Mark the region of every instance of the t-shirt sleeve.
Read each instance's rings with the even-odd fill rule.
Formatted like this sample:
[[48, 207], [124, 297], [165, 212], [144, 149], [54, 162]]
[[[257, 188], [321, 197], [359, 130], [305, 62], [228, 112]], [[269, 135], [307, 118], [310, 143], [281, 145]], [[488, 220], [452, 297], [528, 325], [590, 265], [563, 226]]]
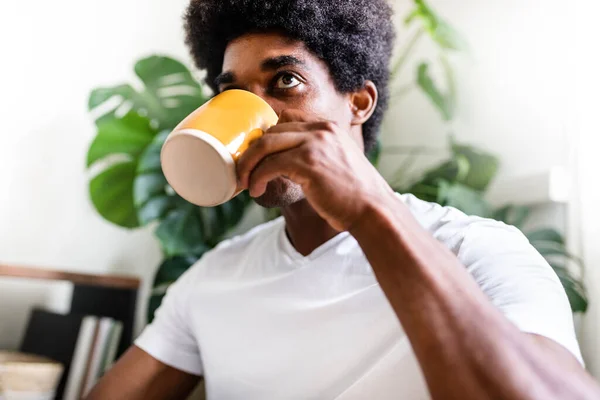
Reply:
[[546, 261], [529, 242], [525, 236], [516, 228], [494, 221], [483, 219], [471, 224], [467, 229], [458, 253], [458, 257], [496, 307], [522, 331], [543, 336], [553, 340], [567, 349], [583, 364], [583, 361], [575, 333], [571, 308], [565, 292], [556, 274]]
[[190, 289], [193, 285], [193, 267], [170, 286], [160, 306], [156, 311], [154, 320], [149, 324], [135, 341], [135, 345], [156, 359], [169, 366], [194, 375], [202, 376], [202, 364], [198, 345], [191, 328], [188, 316], [189, 312], [189, 304], [187, 300], [190, 296]]

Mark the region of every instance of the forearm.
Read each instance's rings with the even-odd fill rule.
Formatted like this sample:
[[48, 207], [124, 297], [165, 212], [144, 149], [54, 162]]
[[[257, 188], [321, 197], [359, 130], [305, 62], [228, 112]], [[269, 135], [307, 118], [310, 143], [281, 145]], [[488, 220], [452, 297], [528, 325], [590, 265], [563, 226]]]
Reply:
[[508, 399], [597, 398], [596, 387], [583, 371], [576, 370], [566, 373], [562, 365], [536, 345], [534, 341], [520, 332], [494, 307], [453, 254], [421, 227], [402, 203], [394, 197], [369, 210], [351, 231], [363, 249], [384, 291], [403, 326], [422, 368], [433, 398], [456, 398], [465, 399], [504, 398]]
[[132, 346], [106, 374], [86, 398], [86, 400], [151, 400], [174, 399], [186, 399], [199, 382], [200, 378], [175, 369], [160, 362], [136, 346]]

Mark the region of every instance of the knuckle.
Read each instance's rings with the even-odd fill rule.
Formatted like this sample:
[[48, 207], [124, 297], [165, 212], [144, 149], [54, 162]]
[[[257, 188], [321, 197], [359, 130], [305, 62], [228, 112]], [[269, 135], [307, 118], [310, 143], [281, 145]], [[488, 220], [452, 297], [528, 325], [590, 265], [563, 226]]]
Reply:
[[321, 125], [320, 129], [326, 133], [330, 133], [335, 131], [337, 129], [337, 125], [335, 122], [331, 121], [323, 121], [319, 124]]
[[314, 138], [318, 140], [319, 141], [325, 141], [329, 135], [328, 132], [327, 132], [323, 130], [319, 130], [314, 133]]
[[319, 162], [319, 151], [312, 147], [306, 147], [302, 155], [303, 160], [306, 164], [310, 166], [314, 166], [318, 164]]
[[281, 112], [279, 117], [280, 121], [285, 121], [290, 120], [292, 119], [294, 114], [293, 110], [289, 109], [285, 109], [282, 111]]

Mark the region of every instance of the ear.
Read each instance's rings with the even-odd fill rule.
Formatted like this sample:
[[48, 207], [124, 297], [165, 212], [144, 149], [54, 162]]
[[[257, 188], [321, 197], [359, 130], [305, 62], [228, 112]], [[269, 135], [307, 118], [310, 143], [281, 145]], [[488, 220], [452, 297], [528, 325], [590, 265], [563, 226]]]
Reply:
[[353, 115], [351, 125], [363, 125], [372, 115], [376, 107], [378, 100], [378, 92], [375, 84], [371, 81], [367, 80], [362, 88], [350, 94], [350, 103], [351, 111]]

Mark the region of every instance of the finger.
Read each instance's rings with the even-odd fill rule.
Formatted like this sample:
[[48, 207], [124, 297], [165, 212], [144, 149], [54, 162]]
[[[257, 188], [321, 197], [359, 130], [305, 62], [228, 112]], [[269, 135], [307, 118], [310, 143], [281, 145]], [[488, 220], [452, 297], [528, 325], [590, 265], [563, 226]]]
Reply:
[[314, 116], [311, 115], [304, 111], [296, 109], [285, 109], [280, 113], [279, 118], [279, 123], [294, 122], [309, 122], [315, 120]]
[[259, 197], [265, 193], [268, 183], [276, 178], [284, 176], [289, 179], [297, 183], [301, 183], [297, 181], [300, 165], [294, 151], [289, 151], [272, 154], [266, 157], [259, 164], [252, 172], [249, 179], [249, 183], [248, 187], [251, 197]]
[[323, 121], [319, 121], [301, 122], [296, 121], [292, 122], [280, 122], [268, 129], [265, 133], [271, 134], [271, 133], [294, 132], [302, 132], [323, 129]]
[[237, 167], [238, 176], [240, 188], [248, 188], [249, 182], [249, 177], [251, 173], [264, 158], [270, 155], [292, 149], [301, 145], [308, 139], [308, 133], [296, 132], [281, 133], [265, 135], [255, 141], [238, 160]]

